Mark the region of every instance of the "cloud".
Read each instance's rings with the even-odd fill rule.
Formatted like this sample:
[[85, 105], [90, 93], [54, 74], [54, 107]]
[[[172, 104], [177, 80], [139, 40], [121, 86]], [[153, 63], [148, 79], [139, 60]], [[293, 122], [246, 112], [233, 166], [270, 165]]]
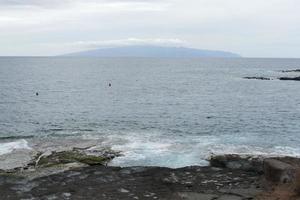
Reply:
[[101, 4], [105, 3], [106, 4], [125, 3], [150, 3], [157, 2], [157, 0], [151, 0], [153, 1], [147, 0], [0, 0], [0, 6], [4, 6], [23, 7], [34, 6], [38, 7], [47, 8], [54, 8], [61, 7], [72, 6], [76, 4]]
[[[189, 41], [189, 46], [205, 49], [213, 49], [230, 51], [250, 56], [280, 56], [287, 55], [291, 56], [300, 55], [300, 40], [298, 36], [300, 32], [300, 15], [298, 11], [300, 0], [270, 0], [266, 1], [256, 0], [247, 1], [235, 0], [0, 0], [0, 55], [14, 54], [22, 52], [33, 55], [40, 54], [47, 55], [63, 53], [67, 50], [73, 51], [77, 48], [94, 48], [124, 44], [163, 43], [162, 41], [158, 42], [160, 38], [166, 42], [164, 38], [179, 38], [184, 41]], [[53, 44], [53, 47], [45, 48], [39, 44]]]
[[71, 2], [68, 0], [0, 0], [0, 5], [3, 6], [19, 6], [17, 7], [24, 6], [39, 6], [41, 7], [56, 6], [64, 4], [68, 4]]
[[[159, 12], [164, 10], [168, 5], [164, 3], [159, 3], [155, 1], [151, 2], [144, 0], [86, 0], [61, 0], [63, 1], [55, 0], [35, 0], [23, 1], [19, 0], [11, 1], [6, 1], [0, 0], [0, 31], [4, 32], [5, 30], [31, 32], [35, 32], [41, 30], [56, 30], [62, 28], [68, 28], [70, 24], [75, 24], [80, 26], [90, 24], [89, 27], [98, 26], [97, 22], [100, 22], [107, 27], [106, 23], [117, 22], [119, 21], [123, 23], [123, 18], [114, 19], [121, 15], [121, 14], [125, 16], [129, 14], [140, 13], [143, 15], [147, 12]], [[2, 6], [1, 5], [8, 5], [8, 7]]]

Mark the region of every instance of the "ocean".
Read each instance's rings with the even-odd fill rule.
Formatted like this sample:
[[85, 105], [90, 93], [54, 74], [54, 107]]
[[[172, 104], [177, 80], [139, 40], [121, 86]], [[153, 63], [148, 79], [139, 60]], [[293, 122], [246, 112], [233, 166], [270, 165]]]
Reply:
[[212, 58], [189, 59], [127, 58], [75, 58], [53, 57], [1, 57], [0, 62], [0, 155], [10, 154], [17, 150], [33, 149], [44, 144], [50, 144], [53, 149], [87, 141], [94, 142], [122, 152], [123, 156], [113, 160], [111, 165], [120, 166], [162, 166], [174, 168], [193, 165], [207, 165], [206, 158], [213, 154], [236, 153], [240, 154], [283, 155], [300, 156], [300, 83], [296, 81], [281, 81], [276, 79], [268, 81], [242, 79], [246, 76], [262, 76], [274, 78], [287, 75], [279, 71], [300, 68], [300, 59]]

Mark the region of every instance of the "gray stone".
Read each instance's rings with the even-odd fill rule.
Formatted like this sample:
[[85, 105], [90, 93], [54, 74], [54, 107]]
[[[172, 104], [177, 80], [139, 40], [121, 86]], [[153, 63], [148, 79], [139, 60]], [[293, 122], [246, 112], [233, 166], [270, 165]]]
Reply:
[[163, 182], [168, 183], [178, 183], [179, 182], [179, 178], [173, 173], [171, 173], [169, 177], [163, 179]]
[[18, 168], [26, 167], [31, 161], [35, 155], [35, 152], [25, 149], [23, 150], [16, 150], [10, 153], [2, 155], [0, 155], [0, 170], [9, 171], [7, 170], [12, 170]]
[[279, 80], [289, 80], [296, 81], [300, 81], [300, 77], [280, 77]]
[[242, 198], [238, 196], [232, 195], [223, 195], [216, 200], [242, 200]]
[[251, 79], [264, 80], [271, 80], [271, 78], [261, 77], [244, 77], [244, 79]]
[[291, 165], [287, 163], [274, 159], [266, 159], [264, 162], [264, 170], [265, 176], [268, 181], [282, 183], [286, 183], [291, 182], [295, 179], [295, 175], [296, 169]]
[[241, 189], [223, 189], [219, 191], [225, 194], [243, 197], [244, 198], [253, 198], [258, 195], [261, 191], [260, 189], [253, 188], [249, 188], [245, 189], [239, 188]]
[[130, 191], [123, 188], [122, 187], [119, 191], [122, 193], [129, 193]]
[[212, 167], [223, 168], [234, 169], [238, 169], [248, 171], [254, 171], [258, 173], [264, 172], [263, 171], [263, 158], [258, 156], [257, 157], [248, 155], [242, 155], [244, 156], [233, 154], [230, 154], [226, 155], [213, 155], [210, 159], [210, 164]]
[[217, 198], [219, 196], [212, 194], [197, 193], [191, 192], [187, 192], [183, 193], [178, 193], [178, 197], [183, 200], [212, 200]]

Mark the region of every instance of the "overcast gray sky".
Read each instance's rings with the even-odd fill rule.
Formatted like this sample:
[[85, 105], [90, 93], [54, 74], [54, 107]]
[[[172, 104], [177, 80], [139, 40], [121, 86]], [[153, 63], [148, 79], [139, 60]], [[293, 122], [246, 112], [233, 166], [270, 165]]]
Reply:
[[0, 0], [0, 55], [54, 55], [88, 49], [103, 47], [137, 44], [148, 44], [193, 47], [202, 49], [221, 50], [235, 52], [247, 57], [300, 57], [300, 0], [294, 0], [169, 0]]

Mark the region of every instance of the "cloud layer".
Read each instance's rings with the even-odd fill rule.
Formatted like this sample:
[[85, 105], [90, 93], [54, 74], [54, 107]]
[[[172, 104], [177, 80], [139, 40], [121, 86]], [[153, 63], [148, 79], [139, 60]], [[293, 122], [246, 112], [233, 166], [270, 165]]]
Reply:
[[230, 0], [119, 0], [0, 0], [0, 55], [54, 55], [80, 49], [93, 48], [100, 46], [139, 44], [181, 45], [199, 48], [225, 50], [239, 53], [246, 56], [265, 57], [300, 57], [300, 15], [298, 11], [300, 4], [299, 0], [271, 0], [267, 1], [255, 0]]

